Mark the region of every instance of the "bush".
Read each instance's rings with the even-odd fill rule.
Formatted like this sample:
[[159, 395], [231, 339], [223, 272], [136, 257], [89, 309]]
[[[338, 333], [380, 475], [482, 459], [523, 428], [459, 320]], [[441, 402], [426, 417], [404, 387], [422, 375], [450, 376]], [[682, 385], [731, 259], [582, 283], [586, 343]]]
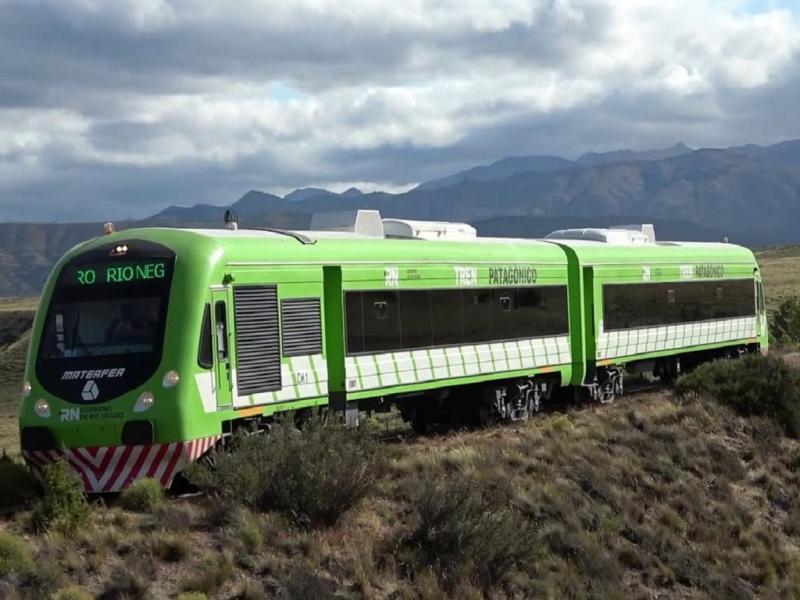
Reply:
[[536, 551], [534, 529], [531, 523], [516, 510], [507, 506], [507, 501], [490, 488], [481, 488], [461, 474], [454, 474], [441, 479], [426, 478], [416, 492], [412, 494], [412, 503], [417, 513], [417, 523], [410, 535], [404, 540], [403, 545], [418, 552], [417, 561], [428, 567], [436, 567], [447, 583], [452, 584], [464, 576], [477, 579], [486, 587], [498, 581], [516, 565], [533, 559]]
[[120, 505], [125, 509], [136, 512], [152, 513], [165, 504], [165, 494], [161, 485], [157, 480], [150, 478], [145, 478], [136, 481], [123, 492], [120, 497]]
[[54, 600], [93, 600], [94, 596], [83, 588], [76, 585], [71, 585], [62, 589], [53, 596]]
[[243, 508], [236, 511], [228, 529], [228, 534], [231, 539], [242, 548], [245, 554], [252, 554], [258, 552], [261, 548], [264, 542], [263, 526], [259, 518], [259, 516], [246, 509]]
[[745, 416], [762, 416], [770, 418], [780, 425], [787, 434], [793, 437], [800, 437], [800, 371], [789, 366], [781, 359], [769, 356], [749, 355], [737, 360], [718, 360], [701, 365], [678, 381], [675, 390], [680, 397], [695, 395], [711, 398], [731, 407], [739, 414]]
[[782, 344], [791, 344], [795, 345], [800, 344], [800, 296], [794, 296], [783, 301], [775, 312], [771, 315], [770, 322], [770, 337], [776, 342]]
[[381, 471], [382, 461], [379, 446], [364, 430], [347, 429], [339, 423], [326, 423], [320, 419], [312, 419], [298, 432], [288, 420], [276, 424], [267, 435], [254, 435], [235, 438], [230, 451], [216, 451], [212, 457], [215, 466], [195, 465], [190, 471], [190, 477], [200, 487], [263, 511], [276, 510], [286, 514], [299, 525], [332, 525], [371, 490]]
[[43, 473], [43, 497], [37, 504], [34, 510], [32, 518], [34, 529], [40, 532], [53, 529], [69, 534], [74, 533], [88, 522], [90, 508], [83, 491], [83, 484], [64, 459], [45, 466]]
[[20, 575], [30, 573], [33, 569], [34, 565], [31, 550], [27, 542], [21, 538], [6, 532], [0, 532], [0, 578], [13, 574]]
[[187, 538], [178, 534], [166, 533], [161, 533], [153, 536], [149, 542], [149, 546], [152, 553], [161, 560], [167, 562], [178, 562], [184, 559], [190, 553], [189, 544]]
[[233, 555], [227, 550], [223, 550], [222, 553], [216, 553], [208, 555], [202, 562], [203, 566], [200, 572], [188, 580], [184, 585], [184, 589], [189, 592], [200, 592], [206, 595], [212, 594], [221, 588], [232, 579], [235, 573], [234, 562]]
[[0, 458], [0, 489], [2, 493], [0, 497], [0, 513], [17, 511], [30, 507], [40, 495], [40, 489], [37, 481], [26, 466], [4, 454]]

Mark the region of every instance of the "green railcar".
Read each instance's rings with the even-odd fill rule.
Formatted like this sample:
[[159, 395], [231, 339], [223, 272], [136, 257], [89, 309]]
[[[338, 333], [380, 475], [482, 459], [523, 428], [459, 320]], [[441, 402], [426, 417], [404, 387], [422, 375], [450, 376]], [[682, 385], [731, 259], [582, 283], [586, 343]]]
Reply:
[[[275, 413], [331, 404], [355, 417], [357, 408], [383, 409], [395, 401], [414, 423], [423, 423], [434, 406], [447, 401], [452, 389], [494, 380], [505, 383], [494, 389], [496, 406], [515, 417], [527, 415], [542, 396], [571, 380], [574, 366], [569, 345], [567, 258], [561, 247], [540, 241], [442, 242], [381, 239], [334, 233], [287, 234], [261, 231], [137, 229], [100, 237], [73, 249], [58, 263], [44, 291], [34, 327], [20, 419], [23, 456], [37, 469], [63, 455], [76, 469], [90, 492], [118, 491], [139, 477], [155, 477], [168, 486], [175, 474], [245, 420], [261, 420]], [[525, 401], [511, 401], [522, 388]]]
[[[21, 452], [35, 470], [63, 456], [82, 478], [88, 492], [115, 492], [142, 477], [154, 477], [168, 487], [177, 473], [243, 424], [261, 426], [277, 413], [331, 406], [356, 423], [359, 410], [387, 410], [394, 406], [419, 430], [429, 422], [459, 418], [480, 423], [497, 419], [525, 419], [558, 389], [588, 390], [592, 397], [605, 401], [621, 390], [621, 366], [651, 368], [663, 376], [675, 373], [679, 364], [717, 353], [767, 348], [760, 280], [752, 252], [730, 245], [617, 246], [598, 242], [475, 239], [435, 241], [388, 238], [327, 231], [186, 230], [150, 228], [108, 234], [75, 247], [57, 264], [45, 288], [33, 330], [20, 415]], [[717, 313], [675, 313], [671, 306], [708, 305], [709, 295], [715, 302], [737, 297], [739, 304]], [[681, 322], [648, 323], [645, 304], [663, 296], [667, 318]], [[681, 285], [712, 283], [712, 288], [686, 291]], [[743, 282], [750, 282], [749, 297], [742, 299]], [[619, 320], [629, 312], [640, 320]]]

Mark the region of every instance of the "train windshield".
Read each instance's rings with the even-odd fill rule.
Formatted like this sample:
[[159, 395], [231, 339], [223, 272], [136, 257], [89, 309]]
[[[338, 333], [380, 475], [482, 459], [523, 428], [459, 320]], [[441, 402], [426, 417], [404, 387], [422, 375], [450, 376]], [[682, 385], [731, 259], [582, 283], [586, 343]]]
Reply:
[[82, 300], [54, 303], [44, 334], [43, 355], [48, 358], [63, 358], [152, 353], [160, 342], [162, 328], [162, 297], [149, 295], [136, 297], [126, 296], [122, 298], [109, 298], [101, 300]]
[[161, 361], [175, 258], [174, 253], [164, 246], [141, 240], [131, 240], [94, 249], [72, 260], [63, 267], [53, 288], [39, 343], [36, 364], [37, 377], [47, 391], [65, 400], [82, 403], [102, 402], [116, 397], [143, 384], [154, 375]]

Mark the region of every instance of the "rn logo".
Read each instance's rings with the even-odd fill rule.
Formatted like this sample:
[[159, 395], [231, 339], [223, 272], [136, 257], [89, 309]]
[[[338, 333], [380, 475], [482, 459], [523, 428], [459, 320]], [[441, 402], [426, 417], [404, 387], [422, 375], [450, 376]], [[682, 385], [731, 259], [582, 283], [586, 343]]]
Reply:
[[99, 395], [99, 388], [95, 380], [88, 380], [84, 386], [81, 394], [84, 401], [93, 401], [97, 399]]
[[69, 408], [65, 409], [61, 409], [60, 414], [60, 420], [63, 422], [75, 422], [80, 421], [80, 408]]

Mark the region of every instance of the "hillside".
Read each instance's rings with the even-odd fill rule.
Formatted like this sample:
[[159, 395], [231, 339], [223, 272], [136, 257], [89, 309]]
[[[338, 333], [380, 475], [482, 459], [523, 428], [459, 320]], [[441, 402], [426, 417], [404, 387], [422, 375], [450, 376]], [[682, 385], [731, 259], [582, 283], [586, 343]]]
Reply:
[[380, 446], [386, 463], [365, 499], [332, 526], [298, 526], [277, 512], [257, 513], [204, 496], [144, 503], [143, 513], [95, 504], [89, 522], [75, 535], [31, 535], [25, 511], [0, 524], [0, 530], [25, 536], [35, 558], [28, 574], [0, 578], [0, 597], [19, 598], [49, 594], [72, 585], [101, 598], [167, 598], [192, 589], [214, 598], [480, 598], [483, 594], [498, 598], [722, 598], [797, 597], [800, 592], [800, 499], [797, 492], [800, 446], [763, 418], [741, 418], [716, 404], [696, 400], [679, 403], [665, 393], [649, 393], [608, 406], [546, 415], [525, 425], [420, 438]]

